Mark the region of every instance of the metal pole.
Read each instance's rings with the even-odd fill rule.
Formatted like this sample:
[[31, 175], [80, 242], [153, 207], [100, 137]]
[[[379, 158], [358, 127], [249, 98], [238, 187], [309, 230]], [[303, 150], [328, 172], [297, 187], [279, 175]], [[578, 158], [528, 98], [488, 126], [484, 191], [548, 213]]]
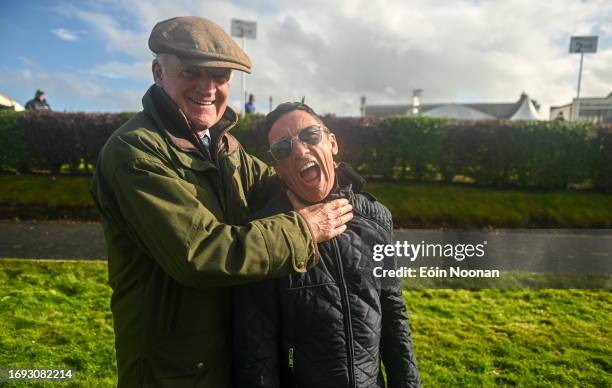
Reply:
[[580, 64], [578, 82], [577, 90], [576, 107], [574, 114], [574, 121], [576, 121], [579, 119], [580, 101], [581, 76], [583, 67], [583, 64], [584, 52], [581, 52]]
[[[241, 101], [241, 115], [243, 116], [245, 115], [246, 93], [246, 77], [244, 72], [241, 72], [242, 80]], [[243, 32], [242, 41], [242, 48], [245, 53], [246, 51], [246, 38]]]

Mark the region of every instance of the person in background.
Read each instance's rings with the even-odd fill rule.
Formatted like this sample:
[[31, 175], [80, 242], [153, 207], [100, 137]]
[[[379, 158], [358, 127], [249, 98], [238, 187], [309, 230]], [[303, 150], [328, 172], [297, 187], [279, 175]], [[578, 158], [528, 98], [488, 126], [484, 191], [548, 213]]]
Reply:
[[39, 110], [51, 110], [50, 106], [47, 102], [45, 96], [45, 92], [41, 90], [37, 90], [34, 99], [31, 100], [26, 103], [25, 108], [28, 110], [38, 111]]
[[255, 113], [256, 109], [256, 107], [254, 103], [255, 99], [254, 95], [253, 94], [249, 94], [248, 102], [245, 105], [245, 113], [248, 114]]
[[[334, 157], [339, 151], [335, 136], [312, 109], [302, 102], [281, 104], [266, 117], [265, 128], [274, 167], [287, 188], [304, 203], [318, 204], [344, 198], [353, 206], [354, 217], [347, 225], [346, 231], [332, 239], [318, 244], [320, 263], [306, 272], [234, 288], [233, 300], [234, 316], [234, 383], [236, 387], [284, 388], [295, 387], [338, 388], [418, 387], [420, 382], [402, 290], [399, 278], [376, 278], [373, 273], [374, 266], [382, 266], [373, 260], [373, 246], [380, 244], [393, 244], [392, 219], [390, 211], [368, 193], [361, 191], [364, 180], [345, 164], [335, 164]], [[292, 209], [297, 199], [283, 189], [264, 208], [253, 215], [253, 219], [272, 217]], [[385, 266], [395, 268], [395, 257], [385, 258]], [[386, 384], [382, 374], [381, 360], [386, 369]]]

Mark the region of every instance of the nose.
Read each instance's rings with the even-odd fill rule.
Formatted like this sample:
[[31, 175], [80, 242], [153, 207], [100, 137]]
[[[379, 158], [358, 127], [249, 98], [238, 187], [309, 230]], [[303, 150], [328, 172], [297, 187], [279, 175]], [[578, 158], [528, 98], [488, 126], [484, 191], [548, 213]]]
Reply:
[[215, 89], [216, 86], [214, 81], [208, 74], [204, 73], [197, 79], [197, 86], [198, 90], [202, 92], [207, 94], [210, 93], [214, 93]]
[[299, 157], [305, 155], [309, 153], [309, 149], [307, 145], [303, 143], [297, 138], [296, 138], [291, 141], [293, 141], [292, 146], [292, 152], [294, 156]]

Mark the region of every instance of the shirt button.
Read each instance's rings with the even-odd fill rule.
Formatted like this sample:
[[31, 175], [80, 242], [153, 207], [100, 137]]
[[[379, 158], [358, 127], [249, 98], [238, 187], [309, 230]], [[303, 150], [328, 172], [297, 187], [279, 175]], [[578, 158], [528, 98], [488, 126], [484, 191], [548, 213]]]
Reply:
[[197, 365], [198, 370], [199, 369], [202, 369], [204, 367], [204, 363], [203, 362], [199, 362]]

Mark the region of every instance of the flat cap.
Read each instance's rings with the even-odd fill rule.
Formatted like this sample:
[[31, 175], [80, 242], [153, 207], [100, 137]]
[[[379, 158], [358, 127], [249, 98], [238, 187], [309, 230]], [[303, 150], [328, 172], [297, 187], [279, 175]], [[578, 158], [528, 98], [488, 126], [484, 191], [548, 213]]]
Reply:
[[166, 53], [175, 55], [180, 58], [183, 63], [199, 66], [236, 69], [250, 74], [251, 62], [249, 57], [221, 27], [206, 18], [193, 16], [186, 16], [173, 18], [159, 22], [154, 27], [148, 40], [149, 48], [156, 54]]

